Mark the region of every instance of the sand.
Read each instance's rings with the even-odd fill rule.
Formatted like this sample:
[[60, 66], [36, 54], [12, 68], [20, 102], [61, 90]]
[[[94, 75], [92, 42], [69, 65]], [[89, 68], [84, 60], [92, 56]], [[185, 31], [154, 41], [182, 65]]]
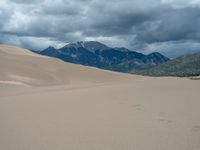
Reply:
[[[91, 150], [200, 150], [200, 89], [200, 81], [183, 78], [153, 78], [116, 73], [83, 66], [70, 64], [54, 59], [33, 54], [22, 55], [10, 53], [0, 51], [1, 70], [0, 75], [0, 149], [5, 150]], [[34, 70], [32, 73], [30, 67]], [[9, 68], [4, 67], [9, 66]]]
[[[64, 62], [58, 59], [42, 56], [31, 52], [27, 50], [12, 46], [0, 45], [0, 82], [17, 82], [23, 84], [34, 86], [62, 85], [71, 84], [79, 84], [105, 82], [109, 82], [115, 80], [122, 80], [120, 79], [127, 80], [133, 76], [116, 73], [110, 71], [100, 70], [92, 67], [88, 67], [69, 63]], [[135, 78], [139, 78], [139, 76], [135, 76]]]

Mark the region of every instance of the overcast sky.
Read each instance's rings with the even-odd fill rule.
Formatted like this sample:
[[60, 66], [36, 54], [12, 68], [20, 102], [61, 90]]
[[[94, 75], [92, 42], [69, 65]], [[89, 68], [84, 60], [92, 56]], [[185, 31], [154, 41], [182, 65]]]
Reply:
[[118, 47], [126, 47], [132, 50], [140, 51], [145, 53], [149, 53], [153, 51], [157, 51], [162, 53], [169, 57], [175, 57], [189, 53], [200, 52], [200, 0], [0, 0], [0, 43], [8, 44], [12, 44], [35, 50], [42, 50], [50, 45], [60, 47], [70, 42], [96, 40], [104, 43], [109, 46]]

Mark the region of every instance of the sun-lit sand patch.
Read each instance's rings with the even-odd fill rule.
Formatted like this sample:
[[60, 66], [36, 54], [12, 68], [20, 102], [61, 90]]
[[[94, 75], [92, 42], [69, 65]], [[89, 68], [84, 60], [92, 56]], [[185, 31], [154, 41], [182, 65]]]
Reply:
[[1, 45], [0, 47], [0, 51], [8, 54], [17, 55], [31, 56], [36, 57], [41, 57], [46, 58], [44, 56], [40, 56], [33, 53], [25, 49], [14, 46], [5, 45]]
[[29, 77], [17, 75], [12, 74], [8, 74], [8, 78], [9, 77], [12, 79], [17, 81], [17, 80], [30, 83], [33, 82], [39, 82], [37, 80]]
[[15, 81], [0, 81], [0, 84], [4, 84], [17, 85], [22, 86], [29, 87], [31, 86], [24, 83]]
[[200, 80], [200, 76], [193, 76], [195, 77], [190, 77], [191, 80]]

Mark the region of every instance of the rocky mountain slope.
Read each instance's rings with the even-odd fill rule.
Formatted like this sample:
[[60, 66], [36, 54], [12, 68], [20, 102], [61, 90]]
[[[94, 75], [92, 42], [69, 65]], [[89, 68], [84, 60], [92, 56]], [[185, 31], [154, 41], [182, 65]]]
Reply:
[[85, 42], [81, 41], [83, 42], [71, 43], [59, 49], [57, 49], [53, 47], [49, 47], [37, 53], [44, 55], [58, 58], [64, 61], [88, 66], [92, 66], [97, 67], [102, 69], [106, 69], [115, 71], [126, 72], [136, 72], [140, 70], [144, 69], [160, 64], [164, 63], [170, 59], [157, 52], [146, 55], [139, 53], [135, 51], [131, 51], [125, 48], [112, 48], [105, 45], [101, 43], [96, 41], [91, 41]]

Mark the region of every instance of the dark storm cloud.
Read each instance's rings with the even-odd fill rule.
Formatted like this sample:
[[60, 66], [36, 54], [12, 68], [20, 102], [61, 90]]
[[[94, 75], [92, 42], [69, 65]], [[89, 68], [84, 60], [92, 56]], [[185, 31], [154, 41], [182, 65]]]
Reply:
[[74, 42], [80, 40], [97, 40], [112, 46], [120, 46], [127, 47], [133, 50], [143, 50], [146, 52], [150, 52], [154, 50], [159, 51], [171, 57], [174, 57], [186, 53], [194, 52], [198, 51], [198, 43], [200, 39], [200, 2], [196, 0], [187, 1], [183, 0], [114, 0], [110, 1], [106, 0], [75, 0], [73, 1], [67, 0], [0, 0], [0, 43], [14, 44], [33, 49], [37, 49], [44, 48], [49, 45], [61, 45], [70, 42]]
[[[95, 36], [96, 34], [105, 36], [124, 35], [128, 35], [133, 32], [134, 25], [135, 26], [142, 24], [147, 21], [153, 19], [153, 16], [151, 16], [148, 14], [143, 13], [131, 14], [124, 14], [122, 13], [117, 15], [113, 13], [111, 13], [104, 16], [103, 14], [95, 16], [93, 16], [93, 20], [90, 20], [89, 28], [82, 32], [87, 36]], [[99, 18], [98, 21], [92, 21], [95, 20], [95, 17]]]
[[[138, 35], [138, 40], [139, 40], [150, 43], [159, 42], [175, 41], [184, 40], [200, 40], [200, 28], [197, 27], [200, 25], [200, 9], [198, 8], [185, 8], [176, 10], [171, 8], [167, 12], [163, 12], [161, 15], [157, 16], [157, 25], [156, 22], [151, 22], [141, 26], [135, 31], [140, 33], [136, 34]], [[150, 27], [153, 26], [152, 28]]]
[[[132, 34], [132, 28], [137, 25], [139, 25], [146, 21], [153, 20], [154, 16], [145, 10], [141, 9], [138, 9], [136, 5], [135, 7], [132, 2], [128, 3], [118, 2], [116, 1], [112, 3], [106, 3], [106, 1], [105, 0], [106, 5], [102, 5], [102, 3], [98, 4], [92, 4], [92, 8], [88, 10], [88, 20], [89, 24], [87, 30], [84, 31], [84, 34], [89, 35], [94, 35], [98, 33], [99, 35], [108, 36], [128, 34]], [[128, 6], [128, 4], [130, 5], [132, 6]]]
[[10, 0], [8, 1], [20, 4], [26, 4], [37, 3], [41, 0]]

